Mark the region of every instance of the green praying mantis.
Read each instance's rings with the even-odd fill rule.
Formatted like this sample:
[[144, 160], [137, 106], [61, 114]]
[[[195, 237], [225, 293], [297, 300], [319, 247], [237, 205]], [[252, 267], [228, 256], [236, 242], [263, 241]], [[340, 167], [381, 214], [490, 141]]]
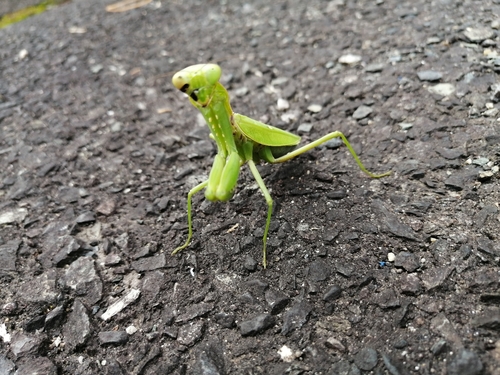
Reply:
[[266, 250], [267, 239], [273, 210], [273, 200], [256, 166], [256, 162], [281, 163], [287, 161], [334, 138], [341, 138], [361, 170], [373, 178], [380, 178], [391, 173], [373, 174], [367, 170], [346, 138], [341, 132], [335, 131], [297, 149], [301, 138], [297, 135], [263, 123], [233, 112], [227, 91], [219, 81], [221, 74], [221, 68], [215, 64], [196, 64], [188, 67], [174, 74], [172, 81], [173, 85], [188, 96], [192, 105], [200, 111], [206, 121], [211, 133], [210, 137], [216, 142], [217, 152], [208, 179], [192, 188], [187, 196], [188, 236], [186, 242], [181, 246], [172, 251], [172, 256], [190, 244], [193, 235], [192, 222], [192, 196], [205, 188], [205, 198], [211, 201], [227, 201], [231, 199], [234, 193], [241, 167], [247, 163], [267, 203], [268, 209], [263, 238], [263, 268], [267, 267]]

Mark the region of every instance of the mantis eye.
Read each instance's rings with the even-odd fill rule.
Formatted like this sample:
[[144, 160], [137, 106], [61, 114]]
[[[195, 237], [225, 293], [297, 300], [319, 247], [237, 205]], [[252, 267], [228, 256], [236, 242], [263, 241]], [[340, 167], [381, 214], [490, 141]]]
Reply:
[[217, 83], [219, 80], [221, 76], [221, 69], [218, 65], [214, 64], [207, 64], [202, 67], [200, 74], [201, 72], [205, 77], [208, 82], [208, 83], [212, 85]]

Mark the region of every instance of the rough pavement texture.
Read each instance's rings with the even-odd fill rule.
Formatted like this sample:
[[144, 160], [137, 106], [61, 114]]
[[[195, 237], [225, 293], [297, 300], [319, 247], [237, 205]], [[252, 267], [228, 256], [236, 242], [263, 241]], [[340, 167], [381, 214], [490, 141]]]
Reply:
[[[373, 1], [155, 1], [142, 8], [123, 13], [105, 13], [105, 1], [75, 1], [0, 31], [0, 374], [255, 374], [500, 374], [499, 204], [500, 107], [499, 0]], [[276, 202], [269, 240], [269, 267], [264, 271], [260, 264], [266, 205], [246, 168], [234, 198], [226, 204], [205, 203], [202, 194], [194, 199], [195, 238], [191, 246], [173, 258], [169, 252], [186, 239], [186, 193], [208, 174], [215, 150], [205, 126], [186, 98], [170, 85], [173, 72], [202, 61], [220, 63], [235, 111], [303, 135], [304, 142], [338, 129], [346, 134], [370, 171], [394, 170], [392, 176], [376, 181], [361, 173], [345, 148], [334, 141], [282, 165], [259, 167]]]

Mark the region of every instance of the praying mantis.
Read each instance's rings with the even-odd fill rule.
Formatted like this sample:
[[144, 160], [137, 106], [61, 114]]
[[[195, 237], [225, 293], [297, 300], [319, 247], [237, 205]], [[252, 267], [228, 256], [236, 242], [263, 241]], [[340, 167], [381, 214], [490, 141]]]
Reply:
[[192, 196], [205, 188], [205, 198], [211, 201], [227, 201], [231, 199], [235, 191], [240, 169], [244, 164], [248, 164], [251, 172], [266, 201], [268, 208], [263, 238], [263, 268], [267, 266], [267, 255], [266, 246], [273, 208], [273, 200], [256, 166], [257, 161], [265, 161], [272, 164], [285, 162], [334, 138], [341, 138], [361, 170], [373, 178], [388, 176], [391, 172], [376, 174], [369, 172], [364, 166], [346, 137], [339, 131], [332, 132], [314, 141], [296, 149], [300, 141], [300, 136], [260, 122], [240, 114], [234, 113], [231, 107], [228, 93], [219, 81], [222, 72], [220, 66], [216, 64], [196, 64], [188, 67], [174, 74], [172, 81], [173, 85], [182, 92], [188, 95], [191, 104], [201, 112], [211, 132], [210, 136], [215, 142], [217, 146], [217, 152], [208, 179], [195, 186], [187, 194], [187, 205], [188, 235], [185, 243], [173, 250], [172, 255], [187, 247], [190, 243], [193, 235], [192, 222]]

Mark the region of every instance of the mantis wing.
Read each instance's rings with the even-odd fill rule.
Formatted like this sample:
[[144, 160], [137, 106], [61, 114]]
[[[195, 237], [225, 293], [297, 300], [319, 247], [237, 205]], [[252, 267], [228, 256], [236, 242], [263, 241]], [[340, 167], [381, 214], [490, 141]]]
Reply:
[[288, 146], [296, 146], [300, 141], [301, 137], [289, 132], [257, 121], [245, 116], [236, 113], [233, 115], [236, 127], [248, 138], [261, 145], [273, 147]]

